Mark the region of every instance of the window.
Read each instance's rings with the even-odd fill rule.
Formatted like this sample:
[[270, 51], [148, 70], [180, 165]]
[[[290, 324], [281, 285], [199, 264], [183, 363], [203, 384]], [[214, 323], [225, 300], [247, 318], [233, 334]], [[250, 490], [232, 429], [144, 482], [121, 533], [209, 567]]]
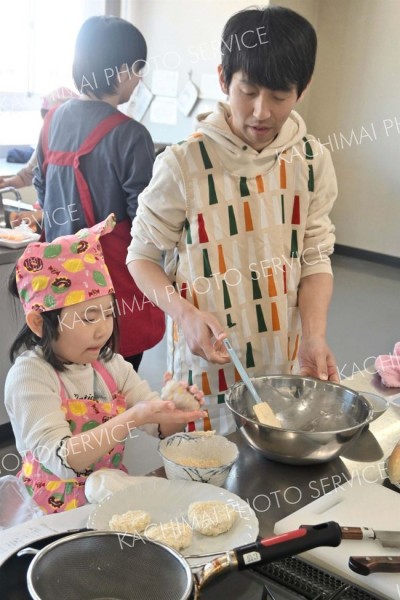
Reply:
[[105, 0], [75, 0], [71, 2], [59, 0], [11, 0], [0, 3], [0, 21], [2, 25], [0, 39], [0, 144], [36, 143], [41, 124], [39, 111], [42, 96], [61, 86], [65, 86], [74, 89], [71, 72], [75, 40], [78, 30], [85, 19], [96, 14], [105, 14]]

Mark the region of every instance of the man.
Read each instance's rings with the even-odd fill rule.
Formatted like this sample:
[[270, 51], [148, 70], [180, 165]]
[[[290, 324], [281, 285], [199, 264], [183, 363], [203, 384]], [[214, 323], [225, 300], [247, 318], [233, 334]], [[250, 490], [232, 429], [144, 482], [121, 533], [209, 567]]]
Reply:
[[[168, 148], [156, 162], [151, 183], [141, 195], [127, 259], [128, 267], [138, 286], [172, 318], [168, 341], [169, 367], [177, 379], [186, 378], [204, 390], [210, 420], [203, 424], [225, 433], [233, 428], [224, 407], [224, 391], [239, 378], [220, 341], [227, 336], [252, 377], [271, 373], [291, 373], [298, 359], [301, 374], [332, 380], [338, 380], [335, 360], [325, 340], [327, 313], [332, 291], [332, 276], [329, 256], [333, 251], [334, 229], [328, 216], [337, 193], [336, 180], [329, 153], [307, 134], [305, 123], [293, 109], [309, 85], [314, 67], [317, 41], [315, 31], [309, 22], [293, 11], [279, 7], [242, 10], [230, 18], [224, 29], [221, 47], [222, 63], [218, 68], [221, 88], [229, 97], [229, 104], [220, 103], [216, 112], [199, 116], [197, 132], [184, 143]], [[165, 251], [165, 272], [159, 265]]]

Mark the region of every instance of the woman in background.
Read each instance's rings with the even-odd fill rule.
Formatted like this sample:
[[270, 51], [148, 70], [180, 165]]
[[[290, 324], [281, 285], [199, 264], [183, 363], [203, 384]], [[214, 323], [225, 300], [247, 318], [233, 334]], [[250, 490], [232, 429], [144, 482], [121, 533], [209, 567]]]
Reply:
[[144, 350], [149, 349], [161, 340], [165, 327], [163, 313], [146, 299], [133, 282], [125, 265], [127, 247], [130, 243], [130, 227], [136, 213], [138, 195], [150, 181], [154, 159], [154, 147], [150, 135], [144, 126], [123, 114], [116, 107], [128, 100], [140, 79], [140, 71], [145, 64], [147, 53], [146, 43], [140, 31], [130, 23], [120, 18], [97, 16], [89, 19], [83, 24], [77, 37], [73, 67], [73, 79], [81, 95], [46, 115], [38, 146], [38, 162], [34, 182], [43, 212], [43, 224], [46, 240], [50, 241], [59, 236], [71, 234], [86, 226], [90, 227], [101, 221], [111, 212], [116, 215], [117, 227], [102, 243], [104, 254], [115, 286], [121, 338], [120, 352], [137, 371]]
[[[29, 187], [33, 184], [34, 169], [37, 165], [36, 149], [32, 154], [26, 166], [21, 169], [14, 176], [8, 177], [0, 177], [0, 190], [5, 187], [13, 187], [18, 189], [24, 187]], [[73, 97], [77, 98], [77, 94], [71, 90], [65, 87], [60, 87], [43, 97], [43, 99], [40, 112], [43, 119], [51, 108], [54, 108]]]

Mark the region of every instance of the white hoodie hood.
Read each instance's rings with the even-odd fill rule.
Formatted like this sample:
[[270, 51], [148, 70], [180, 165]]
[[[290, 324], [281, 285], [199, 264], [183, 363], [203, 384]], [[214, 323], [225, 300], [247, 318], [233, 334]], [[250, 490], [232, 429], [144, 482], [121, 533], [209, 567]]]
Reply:
[[279, 154], [284, 150], [290, 148], [302, 140], [306, 133], [306, 126], [301, 116], [297, 112], [292, 111], [275, 139], [265, 148], [260, 153], [248, 145], [233, 133], [227, 121], [231, 114], [229, 104], [219, 102], [215, 112], [198, 114], [197, 119], [197, 130], [217, 142], [219, 160], [229, 172], [239, 175], [245, 171], [248, 177], [255, 176], [269, 170], [274, 164]]

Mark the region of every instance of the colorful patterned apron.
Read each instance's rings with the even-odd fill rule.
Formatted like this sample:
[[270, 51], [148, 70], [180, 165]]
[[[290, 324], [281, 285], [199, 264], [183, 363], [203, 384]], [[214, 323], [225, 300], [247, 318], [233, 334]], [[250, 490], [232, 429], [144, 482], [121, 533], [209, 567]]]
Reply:
[[[189, 142], [180, 146], [177, 158], [189, 172], [184, 181], [186, 193], [186, 218], [181, 238], [178, 243], [179, 262], [176, 253], [167, 257], [167, 274], [183, 298], [201, 310], [215, 315], [229, 336], [240, 359], [252, 377], [275, 373], [290, 373], [297, 369], [297, 357], [301, 334], [297, 295], [301, 274], [301, 259], [309, 206], [314, 188], [313, 157], [310, 143], [304, 138], [307, 150], [306, 160], [295, 155], [292, 161], [286, 161], [282, 155], [276, 157], [275, 163], [254, 177], [240, 176], [228, 171], [221, 162], [213, 144], [203, 134], [195, 134]], [[195, 428], [216, 429], [225, 435], [234, 429], [233, 419], [225, 404], [225, 390], [241, 379], [233, 364], [213, 365], [190, 352], [182, 331], [169, 318], [167, 329], [169, 368], [176, 379], [183, 379], [203, 390], [209, 415], [204, 423], [196, 422]]]
[[[78, 476], [67, 479], [63, 479], [54, 474], [38, 461], [30, 451], [24, 455], [22, 469], [18, 475], [22, 478], [27, 489], [35, 501], [45, 513], [55, 513], [79, 507], [87, 503], [84, 491], [86, 479], [93, 471], [103, 468], [115, 468], [128, 472], [122, 463], [124, 448], [124, 443], [118, 443], [112, 450]], [[96, 361], [92, 363], [95, 373], [95, 377], [99, 375], [106, 384], [108, 389], [112, 395], [112, 400], [108, 402], [97, 399], [84, 399], [68, 398], [65, 388], [60, 378], [60, 387], [61, 405], [71, 429], [71, 434], [75, 435], [94, 428], [126, 410], [126, 401], [125, 396], [119, 393], [114, 379], [101, 362]], [[52, 448], [51, 452], [56, 452], [58, 448]]]

